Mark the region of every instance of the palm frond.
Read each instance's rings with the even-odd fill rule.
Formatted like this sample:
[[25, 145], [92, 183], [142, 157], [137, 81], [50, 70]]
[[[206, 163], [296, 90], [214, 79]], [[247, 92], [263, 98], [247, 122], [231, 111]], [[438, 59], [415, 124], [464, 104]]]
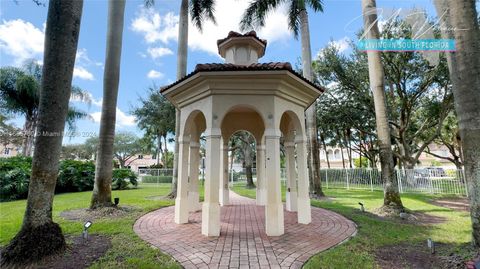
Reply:
[[69, 131], [75, 131], [76, 129], [76, 121], [82, 119], [93, 119], [90, 114], [87, 113], [72, 106], [69, 106], [69, 109], [68, 109], [66, 121], [67, 125]]
[[299, 1], [291, 1], [290, 6], [288, 12], [288, 25], [289, 29], [293, 32], [295, 38], [298, 38], [299, 33], [300, 21], [300, 6], [298, 2]]
[[215, 0], [190, 0], [190, 13], [192, 20], [193, 23], [201, 32], [203, 27], [203, 23], [207, 20], [209, 20], [216, 24], [216, 21], [214, 13], [215, 13]]
[[88, 91], [84, 90], [77, 86], [72, 86], [71, 89], [71, 99], [85, 103], [89, 105], [91, 105], [92, 101], [92, 97], [90, 93]]

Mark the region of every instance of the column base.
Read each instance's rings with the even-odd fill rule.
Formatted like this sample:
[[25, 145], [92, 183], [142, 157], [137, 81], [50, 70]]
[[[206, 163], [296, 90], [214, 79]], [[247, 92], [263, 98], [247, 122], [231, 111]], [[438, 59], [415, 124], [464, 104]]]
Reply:
[[190, 192], [188, 193], [189, 207], [189, 212], [195, 212], [201, 210], [201, 204], [199, 201], [199, 193], [197, 192]]
[[282, 203], [272, 204], [267, 204], [265, 207], [265, 214], [266, 234], [269, 236], [279, 236], [284, 234], [284, 216], [283, 205]]
[[223, 206], [229, 205], [229, 189], [225, 189], [225, 188], [220, 190], [220, 205]]
[[292, 192], [287, 191], [286, 194], [286, 210], [292, 212], [296, 212], [297, 210], [297, 192], [291, 191]]
[[210, 203], [204, 202], [202, 208], [202, 234], [206, 236], [219, 236], [220, 234], [220, 205], [217, 203]]
[[189, 207], [188, 200], [185, 196], [185, 198], [177, 197], [175, 200], [175, 213], [174, 220], [176, 224], [183, 224], [188, 223], [189, 215]]
[[297, 213], [298, 219], [298, 223], [303, 224], [307, 224], [311, 223], [311, 209], [310, 198], [298, 198], [298, 215]]
[[263, 206], [265, 205], [266, 196], [265, 189], [261, 188], [257, 188], [256, 191], [256, 205]]

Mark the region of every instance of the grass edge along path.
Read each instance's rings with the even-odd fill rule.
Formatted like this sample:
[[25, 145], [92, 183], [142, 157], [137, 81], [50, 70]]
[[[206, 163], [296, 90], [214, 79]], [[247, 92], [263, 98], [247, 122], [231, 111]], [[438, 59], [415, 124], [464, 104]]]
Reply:
[[[359, 190], [325, 189], [326, 194], [330, 199], [320, 201], [315, 199], [311, 201], [312, 206], [324, 208], [338, 213], [354, 221], [357, 225], [357, 234], [342, 244], [315, 255], [305, 264], [303, 268], [379, 268], [378, 264], [375, 258], [375, 252], [385, 246], [404, 244], [422, 244], [426, 246], [426, 239], [431, 238], [436, 242], [449, 245], [449, 250], [466, 259], [472, 258], [464, 246], [469, 244], [471, 237], [471, 226], [469, 213], [432, 205], [429, 201], [446, 196], [418, 194], [402, 194], [402, 200], [407, 208], [416, 212], [427, 214], [443, 219], [444, 222], [427, 226], [421, 225], [405, 224], [378, 218], [369, 214], [362, 213], [359, 209], [358, 201], [365, 205], [366, 210], [370, 211], [381, 206], [383, 201], [383, 191]], [[255, 189], [247, 189], [241, 183], [233, 185], [232, 190], [241, 195], [255, 199]], [[285, 198], [285, 190], [282, 189], [283, 201]], [[398, 256], [399, 262], [402, 258], [400, 252]]]

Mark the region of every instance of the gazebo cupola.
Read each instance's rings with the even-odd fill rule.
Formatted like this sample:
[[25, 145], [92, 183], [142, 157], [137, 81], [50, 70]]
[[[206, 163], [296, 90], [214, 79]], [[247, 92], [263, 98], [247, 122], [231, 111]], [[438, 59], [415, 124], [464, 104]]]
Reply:
[[265, 49], [267, 44], [267, 41], [258, 38], [255, 31], [252, 31], [243, 35], [235, 32], [231, 31], [226, 38], [217, 41], [218, 51], [221, 56], [225, 59], [226, 63], [238, 65], [248, 65], [258, 63], [258, 59], [262, 57], [265, 53]]

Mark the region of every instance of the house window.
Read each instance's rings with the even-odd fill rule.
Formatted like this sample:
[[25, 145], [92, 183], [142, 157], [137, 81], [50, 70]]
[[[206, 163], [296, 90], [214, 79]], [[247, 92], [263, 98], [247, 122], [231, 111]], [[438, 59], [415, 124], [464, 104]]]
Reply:
[[143, 155], [138, 155], [138, 159], [143, 159]]
[[4, 155], [10, 155], [10, 148], [5, 148], [4, 151]]

